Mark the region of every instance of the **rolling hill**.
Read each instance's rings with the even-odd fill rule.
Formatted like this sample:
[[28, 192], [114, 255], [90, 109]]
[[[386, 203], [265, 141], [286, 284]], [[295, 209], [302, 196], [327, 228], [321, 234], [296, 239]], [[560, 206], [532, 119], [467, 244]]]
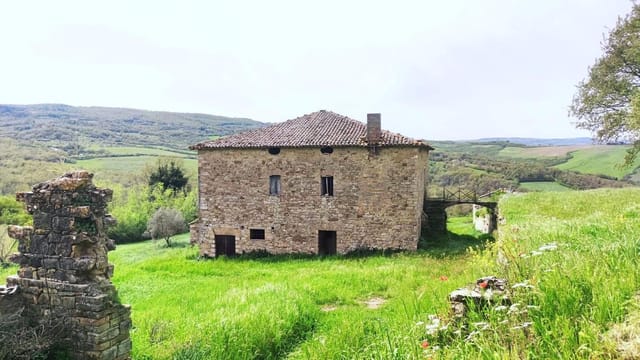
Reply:
[[261, 127], [266, 124], [250, 119], [191, 113], [182, 113], [151, 111], [121, 108], [97, 107], [77, 107], [60, 104], [39, 104], [35, 105], [0, 105], [0, 138], [9, 138], [25, 142], [34, 142], [62, 148], [73, 153], [74, 147], [84, 147], [88, 145], [147, 146], [159, 146], [185, 150], [190, 145], [214, 136], [223, 136], [243, 130]]

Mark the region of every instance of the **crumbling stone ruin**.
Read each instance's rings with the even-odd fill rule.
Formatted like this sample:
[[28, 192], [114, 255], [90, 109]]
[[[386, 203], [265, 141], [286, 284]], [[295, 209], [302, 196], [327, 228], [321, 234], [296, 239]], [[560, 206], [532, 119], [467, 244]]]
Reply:
[[116, 245], [106, 236], [106, 227], [116, 222], [106, 212], [106, 206], [112, 197], [112, 190], [96, 188], [92, 182], [93, 175], [85, 171], [76, 171], [34, 186], [32, 192], [17, 193], [17, 199], [25, 203], [29, 213], [33, 215], [33, 227], [9, 226], [9, 235], [19, 241], [18, 253], [11, 260], [20, 265], [18, 275], [9, 277], [5, 288], [0, 287], [0, 312], [18, 312], [36, 322], [53, 318], [62, 321], [63, 335], [58, 344], [74, 359], [129, 359], [131, 347], [129, 332], [131, 325], [129, 306], [121, 304], [110, 278], [113, 273], [113, 266], [108, 263], [107, 252], [114, 249]]
[[484, 308], [493, 305], [510, 305], [510, 300], [507, 288], [507, 280], [498, 278], [494, 276], [488, 276], [476, 280], [475, 284], [471, 287], [466, 287], [457, 289], [450, 293], [449, 298], [452, 312], [456, 318], [464, 318], [470, 305], [476, 308]]

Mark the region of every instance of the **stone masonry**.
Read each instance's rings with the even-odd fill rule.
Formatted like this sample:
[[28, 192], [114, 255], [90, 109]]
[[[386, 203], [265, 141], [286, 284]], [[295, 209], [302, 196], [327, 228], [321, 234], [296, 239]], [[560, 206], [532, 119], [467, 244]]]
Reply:
[[26, 314], [34, 319], [41, 319], [53, 316], [64, 321], [65, 337], [59, 343], [75, 359], [130, 359], [131, 342], [129, 335], [131, 324], [129, 306], [120, 304], [115, 287], [110, 280], [114, 267], [108, 263], [107, 252], [115, 248], [113, 241], [107, 238], [105, 228], [116, 221], [104, 211], [112, 196], [112, 190], [96, 188], [92, 182], [93, 175], [85, 171], [76, 171], [34, 186], [32, 191], [17, 194], [17, 199], [25, 203], [29, 213], [33, 215], [33, 227], [9, 226], [9, 235], [19, 241], [19, 253], [14, 255], [12, 260], [20, 265], [18, 275], [7, 278], [6, 288], [15, 290], [15, 294], [2, 296], [17, 297]]
[[[231, 235], [235, 237], [235, 253], [263, 250], [272, 253], [318, 253], [318, 231], [336, 231], [336, 252], [341, 254], [360, 249], [395, 249], [416, 250], [421, 229], [421, 220], [428, 153], [425, 148], [405, 146], [377, 148], [374, 155], [367, 146], [334, 147], [331, 153], [323, 153], [319, 147], [283, 148], [276, 154], [272, 154], [266, 149], [199, 149], [199, 220], [191, 226], [192, 242], [199, 244], [201, 255], [216, 256], [214, 238], [218, 235]], [[333, 176], [334, 196], [320, 195], [322, 176]], [[269, 195], [270, 175], [280, 175], [281, 191], [279, 195]], [[264, 230], [264, 239], [250, 239], [251, 229]]]

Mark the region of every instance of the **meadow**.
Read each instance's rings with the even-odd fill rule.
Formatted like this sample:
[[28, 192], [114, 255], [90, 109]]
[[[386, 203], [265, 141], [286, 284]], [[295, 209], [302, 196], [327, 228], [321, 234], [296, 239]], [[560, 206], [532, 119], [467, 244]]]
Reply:
[[635, 161], [633, 165], [629, 167], [621, 167], [625, 156], [630, 147], [625, 145], [575, 145], [573, 146], [522, 147], [506, 147], [498, 152], [499, 156], [517, 159], [556, 159], [561, 162], [553, 167], [563, 170], [575, 171], [580, 173], [589, 174], [604, 175], [620, 179], [634, 172], [640, 165], [640, 159]]
[[567, 162], [557, 165], [556, 168], [592, 174], [600, 174], [610, 176], [618, 179], [622, 179], [626, 175], [633, 173], [635, 169], [640, 166], [640, 159], [638, 159], [629, 167], [622, 167], [622, 161], [627, 153], [629, 146], [597, 146], [575, 151], [570, 153], [570, 158]]
[[[616, 338], [607, 336], [609, 329], [629, 316], [629, 303], [640, 286], [640, 269], [638, 257], [640, 239], [640, 189], [607, 190], [551, 192], [510, 195], [500, 201], [503, 220], [495, 242], [480, 240], [463, 220], [453, 219], [449, 228], [456, 231], [422, 244], [424, 249], [414, 253], [377, 253], [365, 255], [324, 257], [298, 256], [241, 256], [237, 258], [199, 259], [195, 248], [189, 247], [187, 234], [176, 237], [176, 248], [167, 248], [150, 241], [119, 246], [109, 257], [116, 267], [114, 279], [121, 300], [132, 305], [133, 359], [299, 359], [544, 358], [571, 359], [606, 358], [615, 356]], [[495, 275], [509, 279], [512, 306], [471, 309], [468, 321], [456, 321], [451, 318], [447, 297], [448, 293], [485, 275]]]
[[[397, 359], [526, 358], [578, 359], [611, 358], [619, 355], [616, 350], [628, 335], [612, 334], [626, 320], [639, 317], [630, 304], [640, 287], [640, 189], [628, 189], [510, 194], [500, 200], [502, 222], [494, 242], [473, 232], [463, 219], [451, 219], [449, 234], [423, 242], [418, 252], [380, 253], [325, 257], [303, 256], [242, 256], [235, 258], [199, 259], [196, 248], [189, 247], [187, 234], [176, 237], [173, 249], [151, 241], [118, 246], [109, 256], [115, 267], [115, 282], [121, 300], [132, 305], [133, 359]], [[450, 314], [447, 293], [487, 275], [503, 277], [509, 281], [511, 304], [471, 309], [466, 320], [454, 320]], [[15, 272], [15, 267], [2, 271], [1, 277]]]
[[554, 181], [547, 181], [545, 182], [520, 182], [519, 187], [522, 189], [529, 191], [571, 191], [572, 189], [562, 185]]

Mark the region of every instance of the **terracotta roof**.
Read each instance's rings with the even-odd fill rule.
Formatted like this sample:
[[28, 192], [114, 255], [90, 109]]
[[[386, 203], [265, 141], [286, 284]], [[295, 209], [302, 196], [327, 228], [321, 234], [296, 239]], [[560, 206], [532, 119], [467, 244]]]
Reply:
[[[280, 147], [307, 147], [330, 146], [367, 146], [366, 135], [367, 128], [366, 124], [342, 115], [329, 111], [321, 110], [291, 120], [217, 139], [200, 143], [190, 146], [191, 150], [231, 148], [257, 148]], [[429, 145], [420, 140], [416, 140], [402, 135], [382, 130], [379, 146], [422, 146], [432, 149]]]

